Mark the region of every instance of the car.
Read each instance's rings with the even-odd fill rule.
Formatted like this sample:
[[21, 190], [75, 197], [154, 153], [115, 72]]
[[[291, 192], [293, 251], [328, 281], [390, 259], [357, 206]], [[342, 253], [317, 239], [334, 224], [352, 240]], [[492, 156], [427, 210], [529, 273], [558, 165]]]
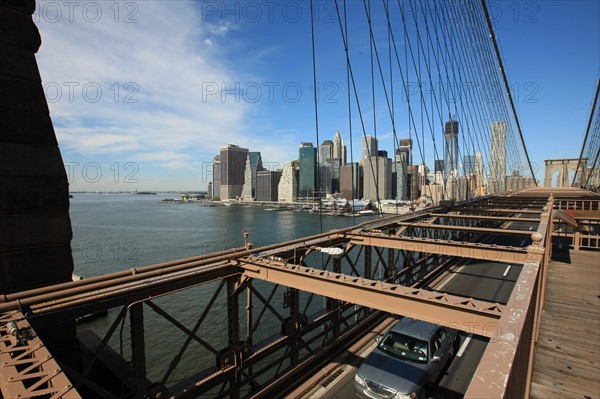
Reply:
[[366, 399], [418, 399], [427, 398], [431, 388], [436, 382], [455, 352], [459, 344], [457, 330], [406, 317], [392, 327], [383, 337], [376, 339], [377, 345], [360, 366], [354, 378], [354, 388], [358, 397]]

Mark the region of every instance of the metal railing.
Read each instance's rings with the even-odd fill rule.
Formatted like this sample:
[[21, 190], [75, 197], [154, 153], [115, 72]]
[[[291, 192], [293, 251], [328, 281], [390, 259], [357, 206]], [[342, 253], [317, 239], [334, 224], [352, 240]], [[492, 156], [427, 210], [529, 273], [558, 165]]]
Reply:
[[600, 208], [600, 200], [595, 200], [587, 199], [583, 200], [571, 199], [559, 199], [555, 201], [554, 207], [555, 209], [564, 210], [590, 211], [598, 211]]
[[533, 243], [528, 248], [529, 260], [525, 263], [507, 304], [503, 316], [498, 323], [495, 337], [491, 338], [464, 398], [528, 398], [533, 374], [533, 362], [545, 292], [547, 270], [551, 252], [553, 199], [551, 196], [541, 216], [537, 231], [532, 237]]
[[562, 244], [572, 246], [575, 250], [584, 249], [600, 249], [600, 200], [594, 199], [579, 200], [569, 199], [555, 200], [554, 209], [561, 210], [573, 217], [578, 223], [578, 227], [572, 227], [558, 221], [554, 227], [553, 236]]

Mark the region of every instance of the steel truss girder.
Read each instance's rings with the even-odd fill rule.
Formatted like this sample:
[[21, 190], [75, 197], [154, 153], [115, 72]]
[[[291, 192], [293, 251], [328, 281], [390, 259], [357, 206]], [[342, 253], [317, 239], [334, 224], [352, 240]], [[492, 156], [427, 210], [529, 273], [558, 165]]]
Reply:
[[452, 256], [456, 256], [466, 258], [511, 263], [523, 263], [527, 261], [528, 257], [527, 249], [515, 247], [476, 243], [412, 237], [399, 237], [382, 235], [366, 234], [362, 234], [354, 236], [350, 236], [350, 244], [388, 248], [433, 254]]
[[[207, 375], [201, 375], [193, 376], [183, 381], [169, 389], [172, 398], [180, 399], [195, 398], [222, 384], [231, 378], [236, 372], [236, 367], [230, 366], [212, 372]], [[268, 344], [259, 344], [243, 357], [241, 365], [246, 369], [250, 368], [263, 362], [275, 353], [288, 347], [297, 339], [296, 334], [286, 335], [281, 334], [269, 340]], [[309, 323], [300, 333], [305, 334], [323, 327], [327, 322], [332, 322], [335, 315], [335, 311], [325, 311], [315, 318], [310, 320]], [[367, 321], [372, 315], [368, 315], [360, 322], [343, 331], [340, 336], [356, 336], [357, 331], [361, 329], [362, 324]], [[316, 351], [317, 357], [321, 356], [324, 352], [330, 351], [331, 347], [336, 345], [327, 344]], [[276, 361], [286, 358], [291, 354], [289, 352], [278, 359]], [[303, 358], [300, 363], [305, 363], [307, 360]]]
[[56, 299], [49, 301], [35, 296], [4, 304], [0, 304], [0, 311], [4, 311], [4, 307], [9, 310], [16, 306], [29, 308], [30, 312], [49, 319], [53, 317], [64, 318], [75, 318], [99, 311], [150, 299], [168, 293], [217, 280], [231, 277], [240, 274], [240, 270], [225, 264], [214, 267], [198, 267], [197, 269], [179, 273], [147, 278], [134, 283], [125, 284], [96, 290], [91, 289], [81, 294], [62, 298], [59, 292]]
[[399, 225], [406, 226], [414, 228], [427, 229], [448, 230], [461, 231], [476, 232], [489, 234], [512, 235], [516, 235], [529, 236], [536, 231], [520, 230], [514, 230], [495, 228], [473, 227], [460, 226], [442, 225], [432, 225], [424, 223], [406, 223], [400, 222]]
[[332, 298], [388, 312], [394, 314], [412, 317], [437, 324], [443, 325], [491, 338], [496, 331], [495, 327], [502, 314], [503, 305], [414, 288], [356, 277], [295, 265], [286, 264], [278, 259], [268, 259], [253, 256], [239, 259], [234, 263], [244, 269], [244, 274], [249, 277], [295, 288]]
[[430, 216], [435, 216], [439, 218], [452, 219], [468, 219], [483, 220], [504, 221], [508, 222], [512, 221], [525, 222], [539, 223], [541, 219], [537, 218], [524, 218], [514, 217], [492, 216], [474, 215], [452, 214], [433, 214]]
[[42, 396], [51, 398], [82, 399], [73, 385], [46, 348], [22, 313], [18, 311], [0, 318], [0, 378], [1, 394], [6, 398], [29, 398]]
[[543, 209], [541, 207], [539, 210], [535, 209], [522, 209], [516, 208], [512, 209], [504, 208], [495, 208], [487, 206], [471, 206], [469, 207], [460, 207], [452, 208], [451, 212], [470, 213], [506, 213], [513, 214], [517, 213], [522, 214], [539, 214], [543, 213]]
[[[512, 204], [519, 201], [516, 201], [514, 196], [507, 196], [505, 197], [496, 197], [485, 199], [487, 200], [480, 201], [476, 204], [487, 204], [504, 203], [508, 203]], [[531, 203], [537, 203], [542, 205], [546, 205], [546, 198], [535, 197], [527, 196], [518, 196], [519, 199], [531, 201]]]

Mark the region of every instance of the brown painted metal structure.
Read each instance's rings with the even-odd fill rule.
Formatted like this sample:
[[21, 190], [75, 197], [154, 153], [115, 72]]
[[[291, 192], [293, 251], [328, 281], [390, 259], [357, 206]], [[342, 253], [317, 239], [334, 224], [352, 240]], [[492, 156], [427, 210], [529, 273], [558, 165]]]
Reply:
[[[0, 343], [0, 356], [8, 360], [0, 369], [3, 397], [12, 397], [18, 389], [24, 394], [34, 389], [54, 389], [60, 398], [60, 389], [72, 384], [69, 393], [111, 398], [117, 395], [95, 382], [92, 369], [120, 325], [129, 317], [130, 362], [135, 382], [133, 396], [186, 398], [209, 393], [216, 397], [267, 397], [296, 382], [379, 322], [384, 314], [377, 310], [447, 325], [490, 338], [490, 342], [465, 397], [526, 397], [529, 389], [533, 353], [544, 295], [545, 277], [553, 231], [554, 209], [564, 203], [539, 189], [512, 196], [482, 198], [450, 208], [432, 208], [410, 214], [381, 219], [348, 228], [260, 248], [244, 247], [221, 252], [8, 295], [0, 298], [0, 310], [3, 320], [18, 319], [19, 329], [14, 331], [5, 321], [0, 326]], [[40, 325], [112, 308], [121, 310], [86, 366], [82, 368], [64, 364], [47, 368], [39, 360], [45, 353], [26, 350], [39, 341], [28, 320]], [[427, 281], [438, 276], [459, 259], [475, 259], [522, 265], [522, 271], [507, 303], [493, 303], [419, 288]], [[159, 381], [147, 381], [150, 344], [153, 330], [144, 325], [149, 310], [164, 319], [186, 338], [172, 350], [174, 356]], [[155, 298], [200, 286], [207, 303], [193, 326], [185, 326], [170, 309], [163, 308]], [[193, 345], [213, 359], [213, 363], [175, 383], [170, 382], [179, 371], [181, 360]], [[218, 336], [204, 332], [217, 303], [225, 302], [227, 331]], [[531, 240], [526, 248], [491, 244], [489, 239], [506, 233]], [[16, 350], [28, 353], [36, 366], [24, 370], [14, 361]], [[267, 312], [280, 325], [279, 332], [266, 329], [264, 316]], [[324, 306], [316, 312], [308, 311], [316, 296], [324, 297]], [[581, 208], [598, 209], [598, 197], [587, 197]], [[321, 248], [341, 247], [342, 252], [335, 256], [326, 255]], [[511, 228], [514, 223], [529, 226], [531, 231]], [[17, 374], [26, 385], [11, 384]], [[281, 306], [273, 299], [283, 297]], [[584, 192], [568, 194], [581, 197]]]
[[16, 311], [2, 314], [0, 318], [0, 322], [3, 326], [0, 335], [0, 376], [2, 398], [29, 398], [42, 396], [52, 398], [82, 399], [75, 389], [66, 374], [52, 357], [50, 352], [42, 342], [21, 312]]

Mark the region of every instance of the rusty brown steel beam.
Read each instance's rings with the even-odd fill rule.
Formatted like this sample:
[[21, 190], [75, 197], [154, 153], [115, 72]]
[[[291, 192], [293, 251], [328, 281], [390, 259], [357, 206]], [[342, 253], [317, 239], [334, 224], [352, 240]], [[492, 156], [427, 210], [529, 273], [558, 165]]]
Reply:
[[476, 212], [489, 213], [508, 213], [512, 214], [516, 213], [523, 214], [541, 214], [544, 210], [540, 208], [539, 210], [531, 209], [517, 209], [495, 208], [491, 208], [485, 209], [487, 208], [467, 207], [455, 207], [457, 208], [452, 208], [452, 212], [465, 212], [472, 213]]
[[518, 208], [542, 208], [546, 202], [542, 200], [536, 201], [529, 198], [519, 198], [518, 200], [502, 201], [494, 201], [476, 204], [468, 205], [475, 208], [479, 207], [494, 208], [500, 208], [505, 207], [509, 209]]
[[532, 233], [532, 231], [526, 230], [519, 230], [496, 228], [472, 227], [457, 226], [439, 225], [430, 225], [426, 224], [410, 223], [400, 222], [397, 224], [401, 225], [415, 228], [430, 229], [447, 230], [462, 231], [477, 232], [489, 234], [511, 235], [515, 235], [530, 236]]
[[511, 221], [528, 222], [538, 223], [541, 220], [538, 218], [528, 218], [510, 217], [494, 216], [472, 215], [450, 214], [431, 214], [432, 216], [436, 216], [440, 218], [463, 219], [491, 220], [500, 221]]
[[27, 307], [33, 314], [64, 312], [63, 317], [68, 314], [72, 317], [81, 316], [96, 311], [130, 303], [181, 289], [240, 274], [240, 270], [231, 267], [226, 264], [214, 267], [198, 267], [194, 269], [151, 277], [147, 277], [143, 280], [94, 289], [93, 286], [77, 288], [76, 292], [71, 292], [66, 295], [62, 292], [31, 297], [7, 303], [0, 304], [0, 313]]
[[82, 289], [78, 291], [73, 290], [85, 287], [91, 287], [96, 288], [110, 286], [123, 282], [134, 281], [165, 273], [191, 268], [230, 259], [232, 255], [237, 256], [248, 254], [247, 248], [234, 248], [229, 250], [167, 262], [151, 265], [139, 268], [133, 268], [118, 272], [88, 278], [81, 280], [53, 285], [42, 287], [35, 289], [4, 295], [0, 295], [0, 304], [23, 299], [35, 296], [38, 297], [45, 294], [53, 294], [59, 292], [64, 293], [68, 296], [75, 292], [83, 292], [87, 289]]
[[502, 313], [503, 305], [491, 303], [430, 291], [356, 277], [295, 265], [287, 265], [279, 260], [254, 257], [249, 257], [236, 260], [234, 264], [243, 268], [244, 274], [250, 277], [293, 288], [297, 288], [320, 295], [369, 307], [395, 314], [416, 318], [438, 324], [445, 325], [484, 336], [491, 336], [490, 328], [495, 327]]
[[72, 383], [52, 357], [50, 353], [21, 312], [15, 312], [11, 314], [4, 314], [0, 319], [0, 397], [7, 398], [19, 398], [46, 397], [72, 399], [82, 399]]
[[513, 263], [524, 263], [528, 258], [527, 250], [524, 248], [465, 242], [409, 237], [400, 237], [379, 235], [361, 234], [360, 235], [350, 236], [350, 244], [380, 247], [451, 256], [456, 256], [465, 258]]

